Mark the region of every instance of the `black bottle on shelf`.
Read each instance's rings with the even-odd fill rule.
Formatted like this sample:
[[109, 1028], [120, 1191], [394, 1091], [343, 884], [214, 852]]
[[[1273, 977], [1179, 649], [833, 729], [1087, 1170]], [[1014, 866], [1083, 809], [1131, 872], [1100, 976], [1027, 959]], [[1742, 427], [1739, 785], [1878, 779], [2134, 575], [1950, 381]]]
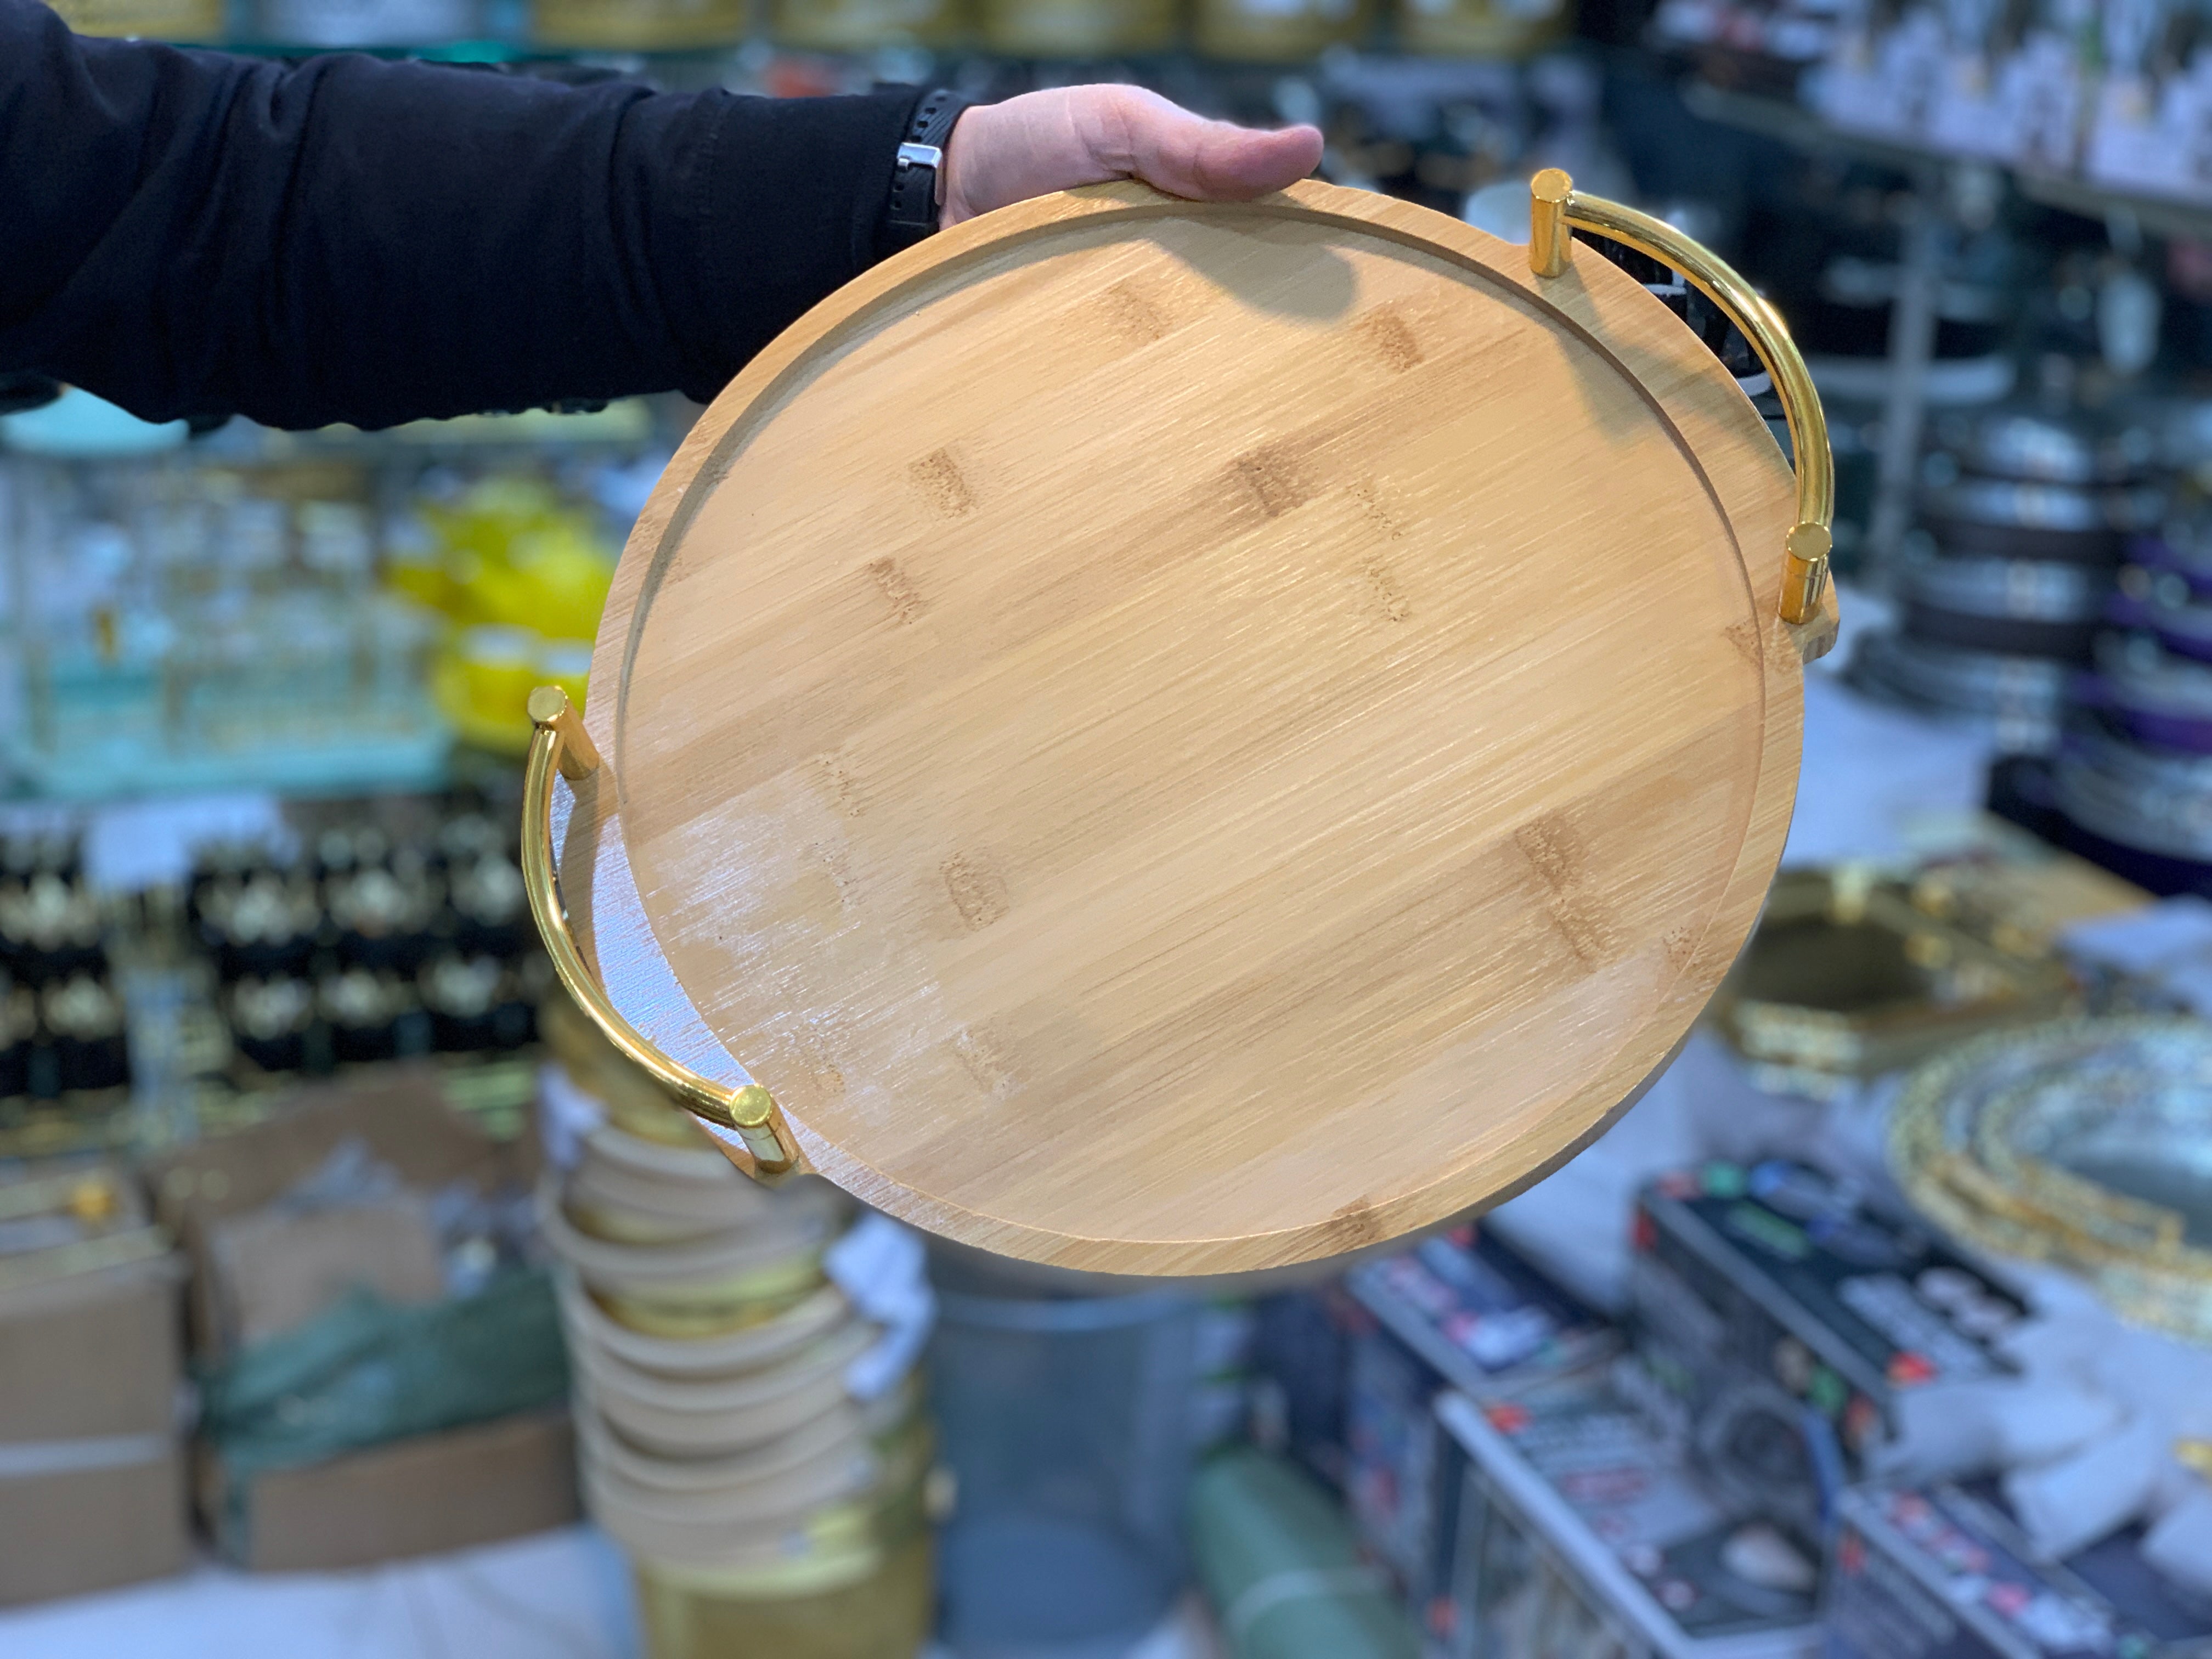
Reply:
[[447, 867], [455, 869], [465, 866], [482, 858], [511, 854], [514, 837], [509, 827], [474, 805], [458, 804], [439, 825], [436, 840], [438, 857]]
[[247, 974], [229, 986], [222, 1000], [235, 1049], [252, 1064], [265, 1073], [295, 1073], [308, 1068], [310, 1040], [316, 1001], [313, 987], [303, 976], [282, 971], [265, 975]]
[[313, 884], [301, 872], [264, 864], [257, 868], [220, 875], [199, 886], [193, 905], [200, 936], [215, 956], [224, 980], [304, 972], [315, 951], [325, 920]]
[[418, 1048], [410, 1040], [410, 1018], [419, 1007], [412, 987], [393, 969], [353, 965], [324, 975], [316, 987], [316, 1007], [329, 1030], [332, 1058], [340, 1063], [353, 1064], [391, 1060]]
[[30, 1093], [32, 1055], [39, 1033], [37, 998], [29, 988], [0, 980], [0, 1100], [20, 1100]]
[[24, 879], [0, 884], [0, 953], [17, 980], [41, 986], [84, 972], [105, 969], [100, 907], [88, 886], [52, 871], [40, 871]]
[[104, 975], [81, 970], [46, 988], [40, 995], [40, 1018], [52, 1045], [55, 1085], [61, 1094], [94, 1093], [127, 1088], [131, 1077], [123, 1002]]
[[510, 957], [525, 948], [532, 936], [526, 893], [520, 865], [503, 850], [493, 850], [453, 866], [448, 883], [450, 902], [454, 915], [456, 946], [463, 954]]
[[325, 828], [315, 839], [314, 855], [318, 875], [325, 881], [385, 863], [391, 851], [390, 837], [375, 823]]
[[454, 951], [428, 963], [418, 981], [439, 1053], [489, 1053], [520, 1048], [535, 1036], [535, 1013], [514, 968], [495, 956], [465, 956]]
[[445, 910], [445, 884], [419, 848], [403, 848], [380, 859], [327, 875], [323, 883], [324, 902], [334, 933], [338, 957], [347, 966], [405, 973], [419, 966], [435, 947], [437, 927]]
[[49, 830], [9, 836], [0, 841], [0, 873], [12, 880], [27, 881], [37, 874], [52, 874], [73, 882], [81, 873], [81, 845], [76, 837], [64, 830]]

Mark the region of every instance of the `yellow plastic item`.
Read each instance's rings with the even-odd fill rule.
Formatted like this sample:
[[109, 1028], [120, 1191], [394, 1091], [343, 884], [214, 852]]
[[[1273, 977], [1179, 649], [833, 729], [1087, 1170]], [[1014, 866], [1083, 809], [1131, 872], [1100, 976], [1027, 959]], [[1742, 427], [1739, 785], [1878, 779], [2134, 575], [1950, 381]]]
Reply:
[[430, 545], [396, 557], [386, 568], [386, 581], [397, 591], [447, 617], [455, 630], [433, 665], [433, 695], [464, 741], [509, 754], [526, 750], [531, 731], [525, 704], [536, 684], [556, 684], [580, 704], [588, 678], [590, 647], [611, 578], [612, 559], [591, 515], [568, 505], [544, 481], [514, 473], [482, 479], [455, 504], [429, 504], [421, 510]]
[[538, 637], [527, 629], [501, 626], [479, 626], [463, 629], [453, 643], [453, 654], [459, 667], [461, 685], [468, 713], [480, 720], [499, 720], [502, 712], [522, 708], [526, 702], [537, 659]]
[[594, 635], [611, 576], [614, 560], [589, 515], [567, 505], [544, 482], [526, 475], [500, 475], [480, 481], [455, 505], [432, 504], [422, 508], [422, 518], [439, 550], [442, 582], [431, 581], [418, 567], [402, 566], [410, 594], [434, 605], [459, 623], [523, 627], [555, 639], [589, 640]]
[[613, 569], [588, 526], [559, 520], [520, 532], [508, 544], [501, 558], [486, 558], [456, 574], [457, 599], [470, 620], [531, 628], [551, 638], [589, 640], [595, 632]]
[[384, 568], [384, 581], [387, 587], [427, 609], [448, 615], [453, 602], [453, 590], [442, 553], [434, 548], [395, 548], [387, 554]]

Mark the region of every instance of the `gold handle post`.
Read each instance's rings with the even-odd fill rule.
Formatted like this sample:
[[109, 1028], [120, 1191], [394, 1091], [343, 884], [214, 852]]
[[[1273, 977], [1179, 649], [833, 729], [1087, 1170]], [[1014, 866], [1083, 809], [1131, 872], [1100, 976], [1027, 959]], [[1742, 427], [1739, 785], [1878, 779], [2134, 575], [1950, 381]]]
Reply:
[[564, 691], [550, 686], [535, 689], [527, 702], [535, 730], [526, 761], [521, 844], [523, 873], [532, 912], [560, 980], [572, 999], [614, 1046], [697, 1118], [742, 1172], [769, 1183], [805, 1170], [805, 1159], [769, 1090], [756, 1084], [735, 1090], [708, 1079], [672, 1060], [635, 1028], [611, 1002], [582, 957], [571, 929], [555, 870], [551, 816], [555, 774], [579, 782], [600, 769], [601, 759]]
[[1795, 450], [1798, 501], [1796, 524], [1784, 539], [1785, 569], [1778, 614], [1784, 622], [1800, 627], [1820, 619], [1832, 544], [1835, 471], [1823, 409], [1805, 362], [1777, 312], [1738, 272], [1699, 243], [1654, 216], [1615, 202], [1577, 191], [1565, 171], [1547, 167], [1532, 179], [1531, 268], [1540, 278], [1563, 276], [1572, 261], [1572, 230], [1578, 228], [1606, 237], [1667, 264], [1715, 302], [1746, 336], [1766, 368], [1779, 395]]

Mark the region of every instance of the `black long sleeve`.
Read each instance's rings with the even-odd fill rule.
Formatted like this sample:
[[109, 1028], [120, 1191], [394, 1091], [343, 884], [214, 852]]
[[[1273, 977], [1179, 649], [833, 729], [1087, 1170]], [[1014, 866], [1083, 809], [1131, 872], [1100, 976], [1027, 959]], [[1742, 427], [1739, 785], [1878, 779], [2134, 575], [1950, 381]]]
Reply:
[[274, 426], [362, 425], [674, 389], [706, 399], [787, 323], [872, 261], [896, 147], [915, 94], [798, 100], [659, 93], [624, 82], [575, 88], [526, 77], [339, 54], [290, 65], [143, 43], [78, 39], [37, 0], [0, 0], [0, 372], [48, 374], [152, 419], [242, 414]]

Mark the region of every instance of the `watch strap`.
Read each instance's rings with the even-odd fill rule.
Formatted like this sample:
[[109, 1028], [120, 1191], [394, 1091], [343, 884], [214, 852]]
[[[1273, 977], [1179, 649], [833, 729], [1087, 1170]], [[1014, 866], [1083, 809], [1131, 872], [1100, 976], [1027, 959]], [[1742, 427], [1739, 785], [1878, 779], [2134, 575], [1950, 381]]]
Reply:
[[896, 154], [886, 214], [887, 240], [893, 252], [913, 245], [936, 230], [939, 222], [939, 183], [944, 164], [944, 148], [959, 117], [972, 101], [941, 87], [926, 93], [917, 105]]

